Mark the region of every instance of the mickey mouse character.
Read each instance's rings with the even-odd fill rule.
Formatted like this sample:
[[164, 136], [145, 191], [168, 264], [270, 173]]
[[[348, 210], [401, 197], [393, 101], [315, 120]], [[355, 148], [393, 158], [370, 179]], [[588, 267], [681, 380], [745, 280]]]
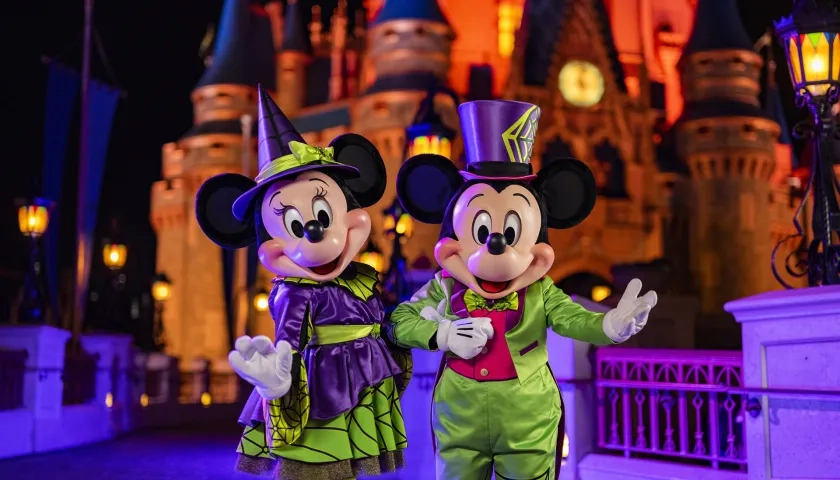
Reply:
[[197, 193], [196, 214], [200, 227], [211, 240], [226, 248], [243, 248], [257, 241], [260, 263], [277, 275], [268, 303], [276, 326], [276, 344], [264, 336], [238, 338], [228, 360], [236, 372], [255, 387], [238, 421], [245, 429], [238, 448], [237, 470], [258, 474], [275, 472], [276, 478], [338, 480], [393, 471], [402, 466], [406, 437], [398, 398], [407, 384], [411, 357], [393, 353], [379, 333], [385, 313], [377, 288], [378, 273], [370, 267], [352, 261], [369, 239], [371, 220], [363, 208], [378, 202], [384, 192], [387, 172], [375, 147], [361, 136], [349, 134], [336, 138], [327, 149], [307, 145], [267, 93], [259, 87], [258, 150], [259, 173], [254, 180], [238, 174], [224, 174], [208, 179]]
[[407, 302], [397, 307], [390, 319], [389, 336], [398, 346], [445, 351], [433, 396], [432, 424], [436, 445], [438, 480], [484, 480], [493, 468], [497, 479], [559, 479], [558, 444], [563, 438], [563, 417], [560, 393], [548, 365], [546, 346], [547, 327], [557, 334], [598, 345], [621, 343], [643, 328], [658, 297], [652, 291], [637, 299], [642, 282], [633, 279], [616, 308], [605, 314], [590, 312], [573, 301], [546, 276], [554, 261], [554, 252], [548, 244], [547, 228], [570, 228], [587, 218], [597, 198], [593, 174], [582, 162], [572, 159], [558, 160], [534, 175], [529, 161], [540, 112], [535, 105], [510, 101], [478, 101], [461, 104], [459, 112], [466, 152], [466, 171], [459, 171], [447, 158], [426, 153], [409, 159], [400, 170], [397, 183], [398, 196], [404, 208], [417, 220], [442, 226], [434, 256], [442, 270]]

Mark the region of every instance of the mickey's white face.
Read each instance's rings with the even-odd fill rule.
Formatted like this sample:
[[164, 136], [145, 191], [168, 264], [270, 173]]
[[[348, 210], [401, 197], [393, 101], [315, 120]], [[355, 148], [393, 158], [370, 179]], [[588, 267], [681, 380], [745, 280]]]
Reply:
[[497, 299], [532, 284], [547, 274], [554, 261], [554, 251], [545, 243], [537, 243], [542, 224], [542, 215], [538, 201], [528, 189], [518, 184], [511, 184], [500, 192], [486, 183], [477, 183], [468, 187], [455, 201], [452, 220], [456, 239], [447, 238], [440, 240], [436, 246], [435, 255], [438, 264], [456, 279], [487, 299]]
[[272, 239], [259, 246], [258, 255], [262, 264], [275, 274], [285, 277], [298, 277], [321, 281], [331, 280], [343, 272], [355, 256], [364, 246], [370, 234], [371, 225], [369, 215], [362, 208], [349, 211], [344, 193], [334, 179], [320, 171], [307, 171], [291, 180], [281, 180], [272, 184], [267, 190], [260, 208], [263, 225]]

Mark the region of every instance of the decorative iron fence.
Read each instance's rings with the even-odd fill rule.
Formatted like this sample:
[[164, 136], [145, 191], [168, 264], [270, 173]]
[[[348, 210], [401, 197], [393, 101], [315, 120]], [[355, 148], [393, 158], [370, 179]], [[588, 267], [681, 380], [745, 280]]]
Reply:
[[644, 349], [611, 347], [596, 349], [596, 384], [598, 407], [598, 444], [603, 449], [621, 452], [627, 457], [666, 457], [671, 461], [708, 465], [716, 469], [746, 469], [743, 422], [746, 396], [736, 390], [742, 386], [742, 353], [738, 351], [705, 351]]
[[24, 350], [0, 350], [0, 411], [7, 410], [11, 410], [23, 407], [24, 375], [26, 367], [26, 360], [28, 356], [28, 352]]

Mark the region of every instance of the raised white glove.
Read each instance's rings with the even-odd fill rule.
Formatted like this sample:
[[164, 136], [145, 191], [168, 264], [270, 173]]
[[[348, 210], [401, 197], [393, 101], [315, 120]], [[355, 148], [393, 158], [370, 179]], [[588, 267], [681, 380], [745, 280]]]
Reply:
[[268, 400], [279, 398], [285, 395], [291, 387], [292, 351], [291, 345], [285, 341], [279, 341], [276, 346], [267, 336], [259, 336], [252, 338], [248, 336], [242, 336], [236, 340], [234, 350], [229, 353], [229, 363], [237, 374], [253, 386], [261, 397]]
[[444, 320], [440, 321], [436, 337], [438, 347], [442, 352], [450, 351], [459, 357], [468, 360], [473, 358], [479, 354], [489, 339], [493, 339], [494, 331], [490, 319], [485, 317], [459, 319], [454, 321]]
[[617, 306], [605, 314], [603, 321], [603, 331], [613, 342], [620, 343], [625, 341], [637, 333], [646, 325], [650, 310], [657, 304], [657, 294], [651, 290], [641, 297], [637, 297], [643, 287], [640, 279], [633, 279], [629, 283]]

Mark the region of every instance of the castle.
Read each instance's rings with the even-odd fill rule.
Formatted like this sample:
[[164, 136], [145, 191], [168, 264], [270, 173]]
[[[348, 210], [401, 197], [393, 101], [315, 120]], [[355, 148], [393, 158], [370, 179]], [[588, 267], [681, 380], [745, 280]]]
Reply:
[[[446, 86], [463, 99], [507, 98], [535, 103], [543, 110], [531, 161], [536, 169], [555, 158], [573, 156], [587, 163], [595, 173], [601, 194], [594, 212], [581, 226], [549, 235], [558, 257], [549, 275], [567, 291], [609, 284], [616, 265], [641, 264], [667, 257], [677, 275], [670, 286], [675, 292], [695, 295], [703, 314], [717, 315], [725, 301], [776, 288], [769, 266], [772, 246], [791, 231], [788, 181], [794, 159], [773, 81], [760, 82], [764, 66], [774, 76], [772, 62], [764, 62], [740, 22], [735, 0], [370, 0], [361, 5], [332, 2], [226, 0], [207, 69], [192, 93], [195, 124], [180, 140], [163, 146], [163, 179], [152, 187], [152, 221], [158, 235], [158, 268], [173, 280], [173, 293], [164, 314], [168, 353], [183, 358], [226, 359], [232, 289], [230, 256], [203, 236], [193, 217], [195, 191], [207, 177], [223, 172], [255, 173], [256, 84], [268, 88], [309, 144], [325, 144], [341, 133], [352, 131], [366, 136], [380, 149], [392, 179], [404, 159], [405, 132], [426, 93]], [[419, 225], [404, 249], [409, 261], [431, 257], [438, 231], [433, 226]], [[380, 205], [370, 210], [375, 230], [372, 240], [385, 251], [389, 246], [381, 230], [381, 211], [394, 200], [395, 188], [392, 181]], [[458, 130], [454, 98], [441, 93], [434, 98], [435, 109], [448, 127]], [[267, 313], [256, 313], [248, 329], [271, 335], [274, 329]], [[258, 285], [268, 286], [271, 275], [252, 264], [249, 270]], [[462, 149], [458, 136], [452, 146], [452, 161], [459, 161]]]

